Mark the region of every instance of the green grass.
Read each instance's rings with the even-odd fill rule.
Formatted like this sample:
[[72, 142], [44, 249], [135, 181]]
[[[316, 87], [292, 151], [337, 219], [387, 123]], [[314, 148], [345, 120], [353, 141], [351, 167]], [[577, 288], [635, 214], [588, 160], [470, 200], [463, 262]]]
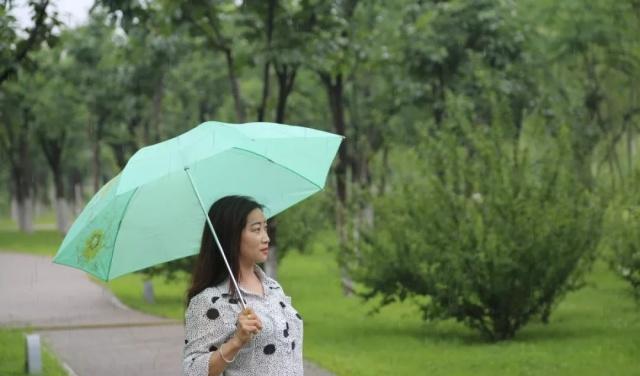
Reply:
[[[340, 375], [555, 375], [640, 375], [640, 306], [631, 298], [630, 287], [615, 276], [604, 264], [597, 264], [590, 276], [590, 285], [566, 297], [552, 315], [550, 324], [532, 323], [519, 332], [514, 340], [495, 344], [484, 343], [476, 333], [454, 322], [424, 323], [417, 308], [408, 302], [387, 307], [375, 315], [368, 315], [374, 303], [364, 303], [360, 299], [343, 297], [340, 290], [338, 271], [334, 256], [319, 249], [310, 255], [291, 253], [282, 261], [279, 279], [305, 320], [304, 352], [306, 357]], [[183, 298], [186, 287], [184, 280], [170, 283], [154, 280], [157, 304], [146, 304], [142, 297], [143, 276], [134, 274], [111, 281], [108, 286], [128, 306], [150, 313], [183, 320]], [[20, 239], [14, 238], [15, 248], [27, 250], [38, 242], [20, 245]], [[39, 244], [45, 248], [54, 244], [50, 236]], [[6, 248], [0, 233], [0, 248]]]
[[185, 278], [179, 279], [174, 282], [165, 282], [163, 278], [158, 277], [154, 277], [152, 281], [154, 289], [155, 303], [151, 304], [146, 302], [143, 297], [143, 292], [144, 276], [139, 274], [129, 274], [108, 282], [107, 286], [111, 289], [121, 302], [130, 307], [141, 311], [164, 317], [177, 319], [183, 322], [184, 316], [184, 298], [187, 286]]
[[[318, 251], [310, 255], [290, 254], [283, 260], [280, 270], [280, 281], [305, 319], [304, 356], [340, 375], [493, 375], [497, 374], [520, 375], [636, 375], [640, 374], [640, 310], [631, 297], [627, 285], [615, 277], [604, 265], [598, 264], [591, 276], [590, 286], [567, 297], [552, 316], [550, 324], [532, 323], [519, 333], [513, 341], [494, 344], [484, 343], [476, 333], [454, 322], [424, 323], [417, 308], [409, 303], [397, 304], [384, 308], [379, 314], [368, 315], [374, 303], [364, 303], [360, 299], [343, 297], [340, 289], [337, 266], [332, 255]], [[182, 295], [186, 286], [185, 282], [173, 283], [165, 287], [160, 279], [155, 281], [158, 301], [167, 302], [167, 307], [154, 307], [142, 302], [142, 276], [129, 276], [109, 283], [113, 290], [125, 303], [137, 309], [179, 319], [183, 319]]]
[[620, 281], [603, 265], [598, 265], [591, 276], [593, 285], [567, 297], [553, 314], [549, 325], [533, 323], [517, 334], [515, 340], [496, 344], [485, 344], [476, 333], [454, 322], [423, 323], [418, 310], [410, 304], [395, 304], [372, 316], [367, 314], [372, 306], [357, 299], [341, 297], [337, 266], [330, 255], [319, 253], [311, 257], [292, 254], [283, 260], [280, 278], [287, 292], [294, 297], [294, 304], [305, 317], [305, 356], [341, 375], [384, 375], [388, 374], [453, 375], [494, 375], [498, 374], [521, 375], [640, 375], [640, 310], [631, 298], [627, 285]]
[[[38, 230], [31, 234], [22, 233], [18, 231], [15, 222], [7, 218], [0, 218], [0, 249], [4, 250], [41, 255], [54, 256], [63, 238], [63, 237], [57, 230]], [[51, 225], [52, 221], [51, 214], [46, 214], [35, 221], [35, 225]]]
[[[25, 371], [26, 354], [24, 333], [16, 330], [0, 329], [0, 375], [7, 376], [11, 376], [28, 375]], [[42, 346], [43, 375], [52, 376], [67, 376], [66, 372], [58, 362], [46, 345]]]
[[[34, 227], [54, 227], [56, 219], [55, 215], [55, 211], [51, 210], [47, 210], [36, 217], [33, 222]], [[17, 223], [8, 217], [0, 217], [0, 228], [11, 230], [17, 230]]]
[[32, 234], [26, 234], [11, 230], [0, 228], [0, 249], [4, 250], [20, 252], [41, 255], [50, 256], [54, 256], [63, 238], [61, 234], [54, 230], [44, 230], [36, 231]]

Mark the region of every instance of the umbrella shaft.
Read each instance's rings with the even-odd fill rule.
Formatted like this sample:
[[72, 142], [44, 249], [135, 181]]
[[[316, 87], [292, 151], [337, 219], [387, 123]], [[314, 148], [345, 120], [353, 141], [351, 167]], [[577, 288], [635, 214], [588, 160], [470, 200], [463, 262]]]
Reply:
[[231, 280], [237, 292], [240, 302], [242, 306], [243, 310], [246, 309], [245, 303], [237, 282], [229, 264], [225, 255], [222, 247], [220, 243], [216, 232], [212, 224], [207, 211], [191, 175], [188, 167], [185, 167], [185, 171], [187, 175], [200, 205], [203, 211], [204, 215], [218, 247], [218, 249], [223, 259], [229, 274]]

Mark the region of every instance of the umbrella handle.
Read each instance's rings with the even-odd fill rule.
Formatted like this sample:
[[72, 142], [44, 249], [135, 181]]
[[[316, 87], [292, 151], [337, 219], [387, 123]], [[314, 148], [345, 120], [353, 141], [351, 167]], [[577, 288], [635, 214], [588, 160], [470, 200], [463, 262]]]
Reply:
[[200, 205], [202, 209], [207, 222], [210, 229], [213, 235], [219, 251], [223, 259], [229, 274], [231, 280], [235, 288], [240, 299], [240, 303], [244, 311], [246, 308], [245, 302], [236, 280], [231, 269], [218, 238], [217, 234], [212, 224], [205, 207], [191, 175], [189, 169], [189, 167], [185, 167], [184, 169], [187, 175]]

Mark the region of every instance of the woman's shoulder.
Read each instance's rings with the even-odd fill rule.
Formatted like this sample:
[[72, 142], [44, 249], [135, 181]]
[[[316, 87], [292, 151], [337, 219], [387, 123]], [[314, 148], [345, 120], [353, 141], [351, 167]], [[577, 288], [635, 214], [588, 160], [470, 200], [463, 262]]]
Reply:
[[282, 291], [282, 286], [274, 279], [270, 277], [265, 273], [261, 267], [257, 266], [256, 265], [256, 269], [255, 269], [258, 274], [260, 279], [262, 280], [264, 285], [271, 290], [277, 290]]
[[285, 295], [284, 291], [281, 285], [274, 279], [270, 277], [266, 277], [264, 281], [264, 285], [273, 292], [274, 292], [281, 295]]
[[224, 292], [223, 293], [224, 287], [224, 282], [218, 285], [206, 288], [197, 294], [192, 297], [189, 302], [189, 307], [203, 305], [201, 304], [206, 304], [210, 303], [212, 298], [221, 296]]

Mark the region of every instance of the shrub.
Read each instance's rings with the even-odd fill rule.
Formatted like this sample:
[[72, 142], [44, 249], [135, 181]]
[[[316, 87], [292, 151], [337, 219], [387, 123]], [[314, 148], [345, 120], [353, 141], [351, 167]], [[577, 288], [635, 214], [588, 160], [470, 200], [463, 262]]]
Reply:
[[640, 190], [637, 186], [640, 182], [640, 173], [636, 173], [625, 187], [621, 188], [609, 206], [606, 213], [604, 223], [603, 243], [608, 261], [613, 270], [625, 280], [629, 282], [636, 299], [640, 299]]
[[366, 287], [364, 298], [381, 297], [381, 305], [419, 295], [428, 299], [415, 299], [421, 307], [425, 319], [454, 319], [478, 330], [491, 341], [509, 339], [537, 314], [546, 323], [553, 308], [566, 293], [581, 286], [584, 273], [592, 263], [601, 227], [602, 210], [595, 197], [579, 181], [566, 134], [545, 137], [528, 151], [522, 139], [511, 140], [494, 128], [454, 126], [432, 133], [421, 148], [397, 155], [392, 169], [394, 182], [387, 193], [375, 200], [375, 224], [363, 236], [349, 259], [354, 277]]

